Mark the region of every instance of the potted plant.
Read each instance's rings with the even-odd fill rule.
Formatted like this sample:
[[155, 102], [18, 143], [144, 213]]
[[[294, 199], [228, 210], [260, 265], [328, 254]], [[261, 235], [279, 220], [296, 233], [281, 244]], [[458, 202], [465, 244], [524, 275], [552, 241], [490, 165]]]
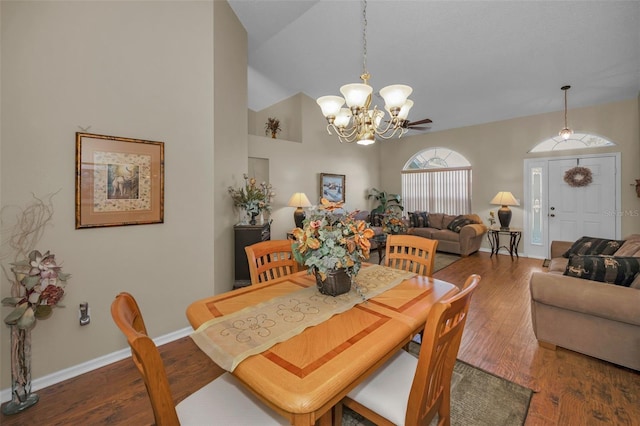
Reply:
[[402, 205], [402, 199], [401, 195], [388, 193], [387, 191], [381, 191], [375, 188], [371, 188], [367, 197], [368, 199], [373, 198], [380, 203], [370, 212], [370, 222], [375, 226], [383, 226], [384, 216], [388, 211], [394, 210], [402, 212], [404, 208]]
[[268, 135], [270, 133], [272, 138], [276, 138], [277, 133], [281, 131], [279, 119], [269, 117], [266, 123], [265, 124], [265, 135]]
[[255, 225], [257, 216], [262, 212], [271, 210], [271, 202], [276, 193], [272, 191], [272, 185], [264, 181], [258, 185], [254, 177], [249, 178], [247, 174], [242, 174], [245, 181], [244, 186], [239, 188], [228, 187], [228, 191], [234, 202], [234, 206], [244, 209], [247, 214], [251, 216], [250, 224]]
[[368, 259], [371, 245], [369, 239], [374, 236], [374, 232], [365, 221], [354, 219], [357, 212], [349, 213], [338, 213], [342, 208], [342, 202], [333, 203], [322, 197], [321, 204], [318, 210], [312, 212], [303, 222], [303, 227], [294, 229], [293, 255], [298, 262], [308, 267], [308, 272], [316, 275], [316, 281], [320, 292], [334, 296], [348, 292], [351, 287], [351, 281], [359, 272], [362, 261]]

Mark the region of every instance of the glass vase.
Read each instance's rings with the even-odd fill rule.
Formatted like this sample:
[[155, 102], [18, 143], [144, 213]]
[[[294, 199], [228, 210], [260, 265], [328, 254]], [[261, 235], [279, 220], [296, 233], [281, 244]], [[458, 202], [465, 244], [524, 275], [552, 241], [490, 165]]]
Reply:
[[12, 379], [11, 384], [11, 401], [4, 405], [2, 409], [3, 414], [9, 415], [18, 413], [30, 407], [38, 402], [39, 398], [37, 394], [31, 392], [31, 328], [25, 329], [21, 329], [14, 325], [11, 328], [11, 375]]

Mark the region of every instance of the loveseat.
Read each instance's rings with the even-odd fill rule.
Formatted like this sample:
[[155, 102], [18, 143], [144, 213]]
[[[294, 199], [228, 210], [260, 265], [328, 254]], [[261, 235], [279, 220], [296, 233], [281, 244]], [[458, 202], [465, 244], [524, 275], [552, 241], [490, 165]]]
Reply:
[[[609, 253], [590, 255], [589, 250], [584, 253], [571, 251], [580, 241], [575, 242], [553, 241], [551, 245], [551, 260], [547, 272], [534, 272], [530, 278], [531, 312], [533, 331], [541, 346], [554, 349], [558, 346], [640, 371], [640, 273], [634, 274], [633, 258], [640, 258], [640, 235], [632, 235], [619, 242], [609, 244]], [[623, 262], [616, 259], [629, 259], [622, 268]], [[620, 244], [614, 252], [615, 244]]]
[[437, 251], [459, 254], [463, 257], [467, 256], [478, 251], [482, 243], [483, 238], [487, 231], [487, 227], [482, 222], [481, 218], [475, 214], [461, 215], [457, 216], [440, 213], [410, 212], [409, 214], [407, 234], [421, 236], [426, 238], [438, 240]]

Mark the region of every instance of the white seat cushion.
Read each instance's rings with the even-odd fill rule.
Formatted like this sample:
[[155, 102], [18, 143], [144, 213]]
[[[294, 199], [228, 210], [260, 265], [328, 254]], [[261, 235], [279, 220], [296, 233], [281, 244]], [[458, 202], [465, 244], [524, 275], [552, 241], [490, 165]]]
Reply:
[[234, 377], [227, 372], [220, 376], [183, 400], [176, 407], [178, 418], [183, 426], [192, 425], [196, 426], [215, 425], [236, 426], [273, 425], [288, 425], [289, 423], [286, 419], [266, 406], [249, 391]]
[[348, 397], [372, 410], [397, 425], [404, 425], [406, 412], [411, 387], [418, 363], [417, 358], [403, 350], [394, 355], [381, 367], [357, 387], [349, 393]]

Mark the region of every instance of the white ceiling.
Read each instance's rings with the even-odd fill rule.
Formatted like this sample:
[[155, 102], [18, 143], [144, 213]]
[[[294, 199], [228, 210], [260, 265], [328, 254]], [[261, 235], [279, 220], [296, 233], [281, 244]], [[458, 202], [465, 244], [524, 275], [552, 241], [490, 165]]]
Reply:
[[[430, 131], [442, 130], [553, 111], [563, 110], [563, 85], [571, 85], [568, 95], [568, 109], [638, 97], [640, 90], [640, 1], [493, 1], [369, 0], [367, 7], [367, 69], [372, 76], [370, 83], [376, 91], [389, 84], [400, 83], [412, 86], [415, 105], [408, 119], [415, 121], [428, 117], [434, 121]], [[249, 44], [249, 108], [258, 111], [300, 92], [314, 98], [324, 95], [339, 95], [340, 85], [359, 81], [363, 59], [362, 34], [362, 5], [360, 1], [298, 0], [229, 0], [230, 5], [248, 32]], [[381, 99], [373, 99], [382, 108]]]

